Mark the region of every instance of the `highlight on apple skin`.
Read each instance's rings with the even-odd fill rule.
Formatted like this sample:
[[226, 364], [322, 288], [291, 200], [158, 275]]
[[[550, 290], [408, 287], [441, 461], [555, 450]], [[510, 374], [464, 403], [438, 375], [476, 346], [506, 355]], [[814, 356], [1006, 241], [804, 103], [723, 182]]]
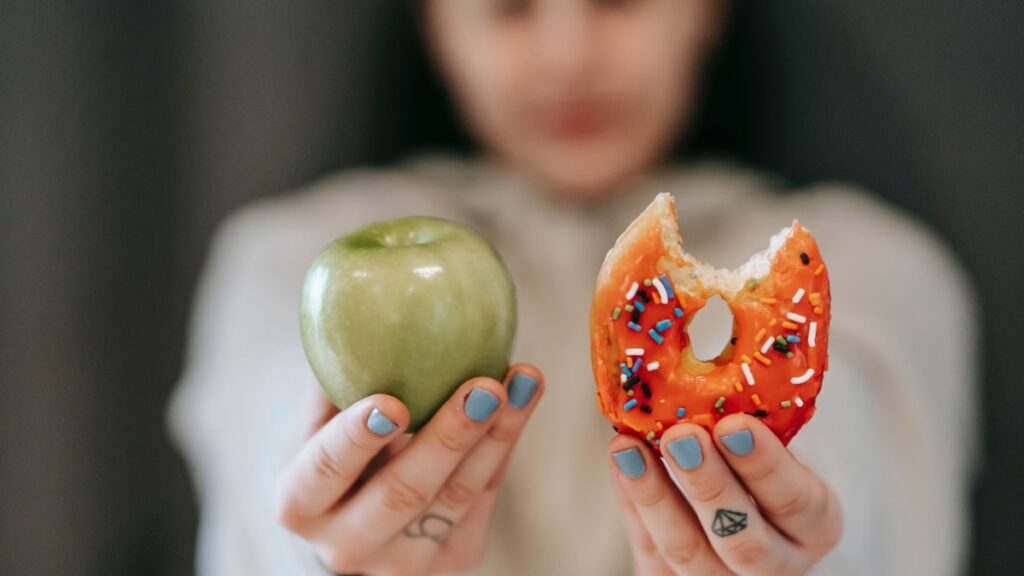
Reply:
[[307, 359], [329, 399], [341, 410], [373, 393], [387, 393], [400, 399], [410, 410], [410, 432], [424, 424], [462, 382], [479, 375], [501, 380], [507, 369], [518, 321], [514, 282], [497, 252], [484, 238], [466, 226], [442, 219], [427, 217], [407, 217], [370, 224], [332, 242], [317, 255], [305, 275], [300, 308], [301, 337]]

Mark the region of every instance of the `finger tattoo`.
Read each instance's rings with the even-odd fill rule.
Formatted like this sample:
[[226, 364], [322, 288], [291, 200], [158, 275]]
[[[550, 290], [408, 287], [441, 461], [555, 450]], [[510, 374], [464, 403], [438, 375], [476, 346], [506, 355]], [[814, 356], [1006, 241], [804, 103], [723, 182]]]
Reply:
[[428, 513], [420, 517], [417, 522], [411, 523], [403, 529], [403, 534], [410, 538], [426, 538], [438, 543], [442, 542], [449, 534], [453, 525], [453, 521], [440, 515], [432, 513]]
[[747, 513], [725, 509], [718, 509], [715, 514], [712, 524], [712, 530], [718, 537], [728, 537], [744, 530], [747, 526]]

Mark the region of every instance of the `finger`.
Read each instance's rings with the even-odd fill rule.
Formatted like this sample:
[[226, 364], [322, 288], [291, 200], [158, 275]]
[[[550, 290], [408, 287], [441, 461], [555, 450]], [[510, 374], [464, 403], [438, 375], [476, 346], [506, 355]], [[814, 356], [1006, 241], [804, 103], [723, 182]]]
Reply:
[[714, 574], [723, 572], [724, 568], [713, 552], [695, 516], [664, 470], [658, 456], [637, 439], [626, 435], [618, 435], [611, 440], [608, 450], [611, 459], [617, 468], [617, 476], [627, 497], [634, 505], [659, 554], [674, 571], [681, 573]]
[[667, 430], [661, 440], [661, 450], [687, 500], [696, 514], [712, 547], [726, 565], [738, 574], [776, 574], [796, 572], [803, 555], [762, 517], [744, 488], [733, 475], [731, 470], [717, 450], [707, 432], [699, 426], [689, 423], [679, 423]]
[[322, 388], [314, 376], [310, 375], [307, 387], [301, 418], [303, 434], [302, 438], [307, 439], [314, 434], [340, 411], [334, 406], [324, 393]]
[[327, 528], [326, 537], [342, 541], [356, 553], [370, 549], [375, 550], [398, 534], [432, 502], [452, 472], [491, 427], [507, 401], [505, 388], [494, 379], [480, 377], [472, 379], [461, 385], [432, 418], [412, 439], [407, 447], [370, 479], [334, 517]]
[[434, 499], [422, 514], [413, 519], [386, 549], [410, 566], [424, 566], [440, 548], [437, 544], [444, 543], [485, 491], [509, 457], [527, 421], [543, 394], [543, 377], [536, 368], [525, 364], [517, 364], [509, 371], [504, 383], [509, 399], [509, 407], [500, 413], [487, 433], [468, 453], [444, 483]]
[[841, 507], [832, 489], [811, 470], [796, 460], [770, 429], [757, 419], [744, 414], [735, 414], [722, 419], [714, 429], [714, 436], [721, 453], [736, 475], [756, 501], [759, 509], [775, 527], [802, 546], [823, 551], [830, 549], [838, 542], [842, 532], [842, 518]]
[[634, 573], [639, 576], [650, 576], [671, 575], [672, 571], [661, 556], [653, 539], [639, 516], [635, 506], [626, 493], [623, 485], [623, 481], [619, 479], [619, 470], [616, 465], [609, 463], [609, 470], [620, 507], [623, 513], [626, 530], [633, 551]]
[[308, 521], [332, 507], [356, 481], [369, 463], [389, 442], [401, 437], [401, 431], [408, 426], [409, 414], [404, 405], [394, 397], [378, 394], [359, 401], [334, 417], [306, 442], [296, 457], [284, 470], [281, 479], [278, 501], [278, 518], [283, 525], [301, 532]]

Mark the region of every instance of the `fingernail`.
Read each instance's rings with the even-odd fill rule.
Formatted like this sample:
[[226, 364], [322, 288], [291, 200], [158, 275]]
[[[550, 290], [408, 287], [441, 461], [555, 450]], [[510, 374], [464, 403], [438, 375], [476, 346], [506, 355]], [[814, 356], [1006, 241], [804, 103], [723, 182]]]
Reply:
[[379, 436], [385, 436], [398, 428], [398, 425], [389, 419], [378, 409], [374, 408], [371, 412], [367, 420], [366, 426], [370, 431]]
[[466, 414], [471, 420], [479, 422], [487, 420], [494, 412], [500, 404], [499, 399], [492, 393], [482, 388], [473, 388], [465, 402], [465, 410]]
[[535, 392], [538, 386], [538, 381], [526, 373], [518, 372], [513, 375], [508, 390], [509, 404], [516, 408], [522, 408], [528, 404]]
[[633, 447], [625, 450], [613, 453], [614, 460], [619, 469], [628, 477], [634, 479], [639, 477], [646, 471], [646, 465], [644, 459], [637, 448]]
[[751, 431], [747, 429], [744, 429], [736, 432], [720, 436], [720, 440], [731, 453], [737, 456], [744, 456], [753, 451], [753, 437]]
[[698, 440], [695, 436], [692, 435], [674, 440], [666, 446], [669, 453], [675, 462], [684, 470], [690, 471], [697, 468], [703, 463], [703, 454]]

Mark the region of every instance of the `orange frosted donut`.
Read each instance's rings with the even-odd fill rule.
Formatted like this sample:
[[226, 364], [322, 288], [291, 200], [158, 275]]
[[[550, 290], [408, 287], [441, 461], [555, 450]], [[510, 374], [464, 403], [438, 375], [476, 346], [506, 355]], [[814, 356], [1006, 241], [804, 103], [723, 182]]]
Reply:
[[[828, 360], [830, 301], [828, 273], [812, 235], [796, 221], [771, 238], [770, 246], [735, 271], [716, 269], [684, 252], [673, 198], [668, 194], [659, 194], [647, 209], [623, 233], [605, 259], [597, 280], [590, 317], [592, 365], [596, 381], [598, 406], [619, 432], [632, 434], [658, 445], [662, 431], [678, 421], [690, 421], [710, 430], [722, 416], [741, 411], [758, 417], [786, 444], [812, 416]], [[686, 327], [710, 297], [720, 295], [734, 315], [732, 338], [718, 357], [704, 362], [693, 355]]]

